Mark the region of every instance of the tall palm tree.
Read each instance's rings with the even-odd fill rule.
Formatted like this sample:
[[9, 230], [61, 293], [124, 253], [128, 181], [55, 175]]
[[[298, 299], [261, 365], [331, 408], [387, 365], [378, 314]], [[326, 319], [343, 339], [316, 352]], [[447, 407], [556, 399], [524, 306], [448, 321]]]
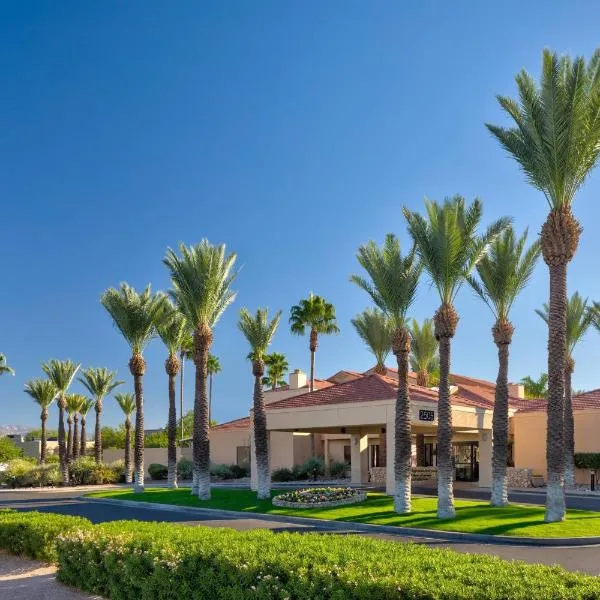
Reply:
[[600, 49], [596, 51], [587, 65], [581, 56], [573, 60], [567, 56], [561, 57], [547, 49], [543, 52], [541, 78], [539, 88], [531, 75], [522, 70], [516, 77], [519, 96], [518, 100], [502, 96], [497, 97], [499, 104], [515, 124], [508, 128], [485, 124], [489, 130], [505, 150], [517, 161], [529, 183], [544, 194], [550, 210], [541, 232], [542, 255], [550, 273], [550, 287], [548, 339], [548, 374], [549, 378], [546, 458], [548, 477], [545, 520], [549, 522], [562, 521], [565, 517], [564, 472], [564, 377], [566, 358], [567, 266], [577, 251], [581, 228], [572, 211], [572, 206], [576, 193], [597, 162], [600, 151]]
[[[69, 427], [68, 430], [67, 453], [69, 460], [78, 458], [80, 446], [79, 431], [78, 422], [79, 424], [79, 415], [87, 398], [80, 394], [68, 394], [66, 404], [66, 409], [68, 416], [67, 422]], [[72, 432], [71, 429], [71, 423], [72, 425]]]
[[41, 407], [41, 436], [40, 459], [40, 464], [44, 464], [46, 459], [47, 449], [46, 425], [48, 417], [48, 410], [52, 403], [56, 398], [58, 391], [53, 382], [47, 379], [36, 378], [25, 383], [25, 392], [32, 397], [35, 402]]
[[307, 299], [302, 299], [298, 305], [294, 305], [291, 309], [291, 315], [289, 320], [292, 333], [299, 335], [305, 335], [307, 328], [310, 332], [309, 347], [311, 356], [310, 361], [310, 392], [314, 391], [315, 369], [315, 355], [318, 345], [318, 338], [319, 334], [330, 334], [339, 333], [339, 328], [336, 319], [334, 306], [323, 298], [311, 292]]
[[209, 424], [207, 389], [207, 367], [209, 351], [213, 341], [213, 328], [224, 311], [234, 300], [236, 295], [230, 288], [237, 274], [234, 268], [236, 257], [234, 253], [226, 254], [225, 245], [214, 246], [206, 240], [202, 240], [199, 244], [188, 247], [183, 244], [179, 245], [179, 255], [173, 250], [169, 248], [163, 261], [169, 270], [173, 287], [170, 293], [177, 307], [194, 330], [194, 360], [196, 369], [194, 411], [193, 452], [194, 472], [192, 493], [197, 493], [200, 499], [210, 499], [210, 457]]
[[524, 387], [525, 398], [534, 399], [543, 398], [547, 398], [548, 386], [548, 375], [545, 373], [541, 373], [537, 380], [534, 379], [530, 376], [526, 376], [521, 379], [520, 382]]
[[281, 311], [277, 312], [273, 319], [269, 321], [267, 309], [258, 309], [253, 316], [247, 309], [242, 308], [240, 312], [239, 328], [250, 345], [250, 356], [252, 363], [252, 373], [255, 379], [253, 399], [254, 444], [257, 469], [257, 496], [259, 500], [270, 498], [270, 486], [271, 482], [269, 460], [269, 448], [266, 415], [262, 380], [265, 369], [264, 357], [280, 322]]
[[113, 320], [114, 324], [130, 347], [132, 355], [129, 361], [129, 368], [134, 380], [134, 385], [136, 404], [135, 438], [134, 451], [134, 469], [135, 473], [134, 492], [139, 493], [144, 492], [144, 423], [143, 400], [143, 378], [146, 368], [146, 363], [143, 357], [144, 350], [155, 334], [155, 322], [157, 313], [161, 311], [166, 297], [162, 294], [152, 294], [150, 284], [140, 293], [126, 283], [122, 283], [119, 290], [110, 288], [103, 293], [100, 301]]
[[136, 409], [136, 401], [134, 395], [130, 393], [117, 393], [114, 397], [123, 412], [125, 416], [125, 446], [124, 450], [125, 470], [125, 483], [132, 483], [131, 445], [131, 416]]
[[209, 379], [209, 394], [208, 398], [209, 408], [209, 427], [212, 422], [212, 398], [213, 380], [213, 376], [221, 372], [221, 366], [218, 357], [210, 353], [209, 353], [207, 365], [207, 372]]
[[[571, 488], [575, 486], [575, 469], [574, 454], [575, 450], [574, 423], [572, 400], [573, 393], [572, 386], [572, 377], [575, 366], [573, 355], [574, 349], [588, 330], [593, 320], [593, 313], [590, 309], [587, 299], [583, 299], [576, 291], [567, 302], [566, 341], [566, 356], [564, 376], [565, 391], [564, 400], [564, 481], [566, 487]], [[545, 302], [542, 309], [537, 309], [536, 312], [548, 325], [549, 321], [549, 305]]]
[[[181, 368], [180, 373], [180, 415], [184, 416], [184, 381], [185, 361], [188, 360], [193, 359], [193, 354], [194, 342], [192, 332], [188, 330], [179, 350], [179, 355]], [[181, 422], [181, 439], [183, 440], [185, 436], [184, 421], [182, 417]]]
[[48, 362], [41, 365], [42, 369], [50, 381], [53, 383], [57, 390], [59, 414], [58, 431], [59, 463], [63, 484], [67, 485], [69, 482], [68, 459], [65, 441], [64, 414], [66, 406], [66, 396], [69, 388], [72, 383], [75, 376], [80, 367], [80, 364], [76, 364], [69, 360], [62, 361], [53, 359]]
[[495, 318], [492, 335], [498, 350], [498, 373], [496, 382], [492, 429], [493, 448], [492, 453], [492, 477], [491, 506], [501, 507], [508, 505], [508, 487], [507, 472], [509, 425], [508, 404], [508, 377], [509, 347], [514, 332], [514, 328], [509, 318], [511, 308], [519, 294], [529, 282], [540, 253], [540, 245], [537, 240], [526, 251], [527, 229], [520, 238], [516, 238], [513, 227], [509, 227], [491, 244], [489, 254], [483, 257], [476, 266], [479, 280], [470, 276], [469, 281], [475, 291], [491, 310]]
[[7, 365], [6, 358], [4, 354], [0, 353], [0, 375], [7, 374], [13, 375], [15, 374], [13, 369]]
[[289, 364], [284, 354], [278, 353], [272, 353], [264, 355], [264, 361], [267, 368], [267, 375], [263, 377], [262, 384], [269, 387], [274, 391], [279, 386], [285, 385], [284, 375], [289, 371]]
[[439, 295], [441, 304], [434, 316], [435, 335], [439, 342], [440, 374], [438, 401], [437, 463], [438, 473], [438, 518], [453, 518], [455, 514], [453, 491], [452, 439], [452, 418], [449, 389], [450, 355], [451, 340], [455, 334], [459, 318], [454, 306], [456, 295], [477, 264], [486, 253], [490, 244], [511, 222], [507, 219], [501, 219], [492, 224], [481, 237], [477, 232], [482, 214], [482, 203], [476, 198], [468, 208], [462, 196], [454, 196], [441, 203], [425, 200], [426, 217], [403, 208], [409, 230], [415, 242], [419, 256]]
[[404, 257], [401, 252], [399, 240], [392, 234], [388, 234], [381, 249], [372, 241], [360, 247], [357, 256], [358, 262], [368, 274], [369, 279], [353, 274], [350, 280], [369, 294], [375, 304], [389, 319], [392, 332], [391, 341], [392, 350], [396, 356], [398, 371], [398, 388], [395, 409], [395, 446], [394, 453], [395, 491], [394, 506], [397, 513], [408, 513], [411, 509], [411, 434], [410, 401], [408, 385], [408, 359], [411, 343], [410, 335], [406, 325], [406, 315], [415, 298], [419, 279], [422, 269], [414, 248]]
[[392, 339], [393, 331], [391, 322], [387, 315], [382, 311], [374, 308], [364, 310], [364, 311], [351, 320], [351, 322], [359, 336], [365, 343], [368, 348], [375, 356], [376, 362], [374, 371], [379, 374], [385, 375], [388, 371], [384, 363], [392, 348]]
[[416, 373], [417, 381], [417, 385], [424, 387], [429, 387], [431, 375], [439, 370], [439, 357], [438, 352], [439, 344], [434, 332], [434, 325], [432, 319], [425, 319], [421, 326], [414, 318], [410, 324], [411, 346], [411, 354], [409, 358], [411, 369]]
[[80, 410], [81, 420], [80, 445], [80, 450], [79, 452], [80, 456], [86, 456], [87, 452], [87, 438], [86, 423], [87, 415], [91, 409], [95, 406], [95, 401], [90, 398], [86, 398]]
[[103, 410], [103, 399], [125, 381], [120, 380], [115, 380], [116, 372], [103, 368], [89, 368], [82, 371], [82, 376], [78, 378], [79, 382], [86, 388], [95, 401], [94, 409], [96, 413], [95, 426], [94, 449], [96, 463], [101, 463], [103, 458], [102, 440], [101, 417]]
[[181, 313], [167, 300], [164, 310], [159, 313], [155, 324], [158, 334], [167, 348], [168, 356], [165, 362], [165, 368], [168, 378], [168, 425], [167, 429], [168, 437], [167, 451], [168, 473], [168, 483], [170, 488], [177, 488], [177, 428], [176, 405], [176, 380], [181, 364], [177, 354], [184, 343], [189, 330], [188, 325]]

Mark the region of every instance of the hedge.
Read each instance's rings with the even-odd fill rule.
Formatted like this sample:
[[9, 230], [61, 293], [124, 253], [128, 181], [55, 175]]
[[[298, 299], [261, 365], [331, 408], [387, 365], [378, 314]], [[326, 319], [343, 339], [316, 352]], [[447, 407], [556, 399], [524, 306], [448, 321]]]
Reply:
[[600, 453], [574, 453], [575, 466], [578, 468], [594, 470], [600, 470]]

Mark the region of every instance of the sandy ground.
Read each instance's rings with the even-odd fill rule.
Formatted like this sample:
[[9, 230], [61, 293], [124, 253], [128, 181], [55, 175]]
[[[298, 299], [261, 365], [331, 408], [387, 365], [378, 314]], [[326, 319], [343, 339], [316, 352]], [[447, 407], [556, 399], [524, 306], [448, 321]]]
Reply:
[[0, 600], [103, 600], [98, 596], [90, 595], [64, 585], [56, 581], [55, 576], [56, 567], [39, 562], [14, 556], [0, 552]]

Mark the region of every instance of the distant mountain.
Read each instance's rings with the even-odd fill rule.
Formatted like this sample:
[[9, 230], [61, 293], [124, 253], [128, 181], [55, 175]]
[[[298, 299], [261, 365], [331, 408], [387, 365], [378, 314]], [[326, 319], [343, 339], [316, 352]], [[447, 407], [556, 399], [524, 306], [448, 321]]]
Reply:
[[0, 425], [0, 437], [3, 436], [13, 434], [25, 434], [33, 428], [30, 426], [18, 425], [14, 425], [8, 424], [10, 425]]

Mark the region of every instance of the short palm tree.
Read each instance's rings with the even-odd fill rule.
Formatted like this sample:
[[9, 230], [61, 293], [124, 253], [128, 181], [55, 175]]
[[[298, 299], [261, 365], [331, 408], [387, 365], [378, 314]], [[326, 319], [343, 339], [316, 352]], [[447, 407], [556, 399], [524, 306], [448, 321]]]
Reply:
[[470, 276], [469, 281], [475, 291], [491, 310], [495, 318], [492, 335], [498, 350], [498, 373], [496, 382], [492, 429], [493, 448], [492, 453], [492, 475], [491, 506], [501, 507], [508, 505], [508, 486], [507, 471], [509, 426], [508, 403], [509, 392], [508, 383], [509, 348], [514, 332], [514, 328], [509, 318], [511, 308], [520, 292], [524, 289], [531, 277], [540, 253], [540, 245], [537, 240], [526, 251], [527, 231], [520, 237], [516, 239], [513, 227], [509, 227], [491, 244], [489, 254], [481, 258], [476, 267], [479, 279]]
[[213, 376], [221, 372], [221, 367], [220, 362], [218, 357], [210, 353], [209, 354], [207, 365], [207, 371], [209, 379], [209, 392], [208, 396], [209, 410], [209, 427], [212, 422], [212, 400], [213, 380]]
[[129, 361], [129, 368], [134, 380], [134, 385], [136, 404], [135, 438], [134, 451], [134, 470], [135, 474], [134, 493], [140, 493], [144, 491], [144, 422], [143, 399], [143, 377], [146, 370], [146, 364], [142, 353], [155, 334], [155, 324], [156, 316], [162, 309], [165, 299], [163, 294], [152, 294], [150, 284], [140, 293], [126, 283], [122, 283], [120, 289], [109, 288], [101, 295], [101, 302], [113, 320], [114, 324], [130, 347], [132, 355]]
[[57, 397], [58, 391], [53, 382], [47, 379], [38, 378], [28, 381], [25, 385], [25, 392], [30, 395], [33, 399], [41, 408], [41, 436], [40, 459], [40, 464], [44, 464], [46, 459], [47, 449], [46, 425], [48, 417], [48, 410], [52, 403]]
[[382, 311], [374, 308], [364, 310], [364, 311], [351, 320], [351, 322], [357, 333], [375, 357], [376, 361], [374, 372], [384, 375], [388, 372], [384, 362], [392, 348], [392, 339], [393, 331], [391, 322], [387, 315]]
[[[192, 332], [188, 330], [179, 350], [179, 355], [181, 368], [180, 373], [180, 415], [184, 415], [184, 381], [185, 361], [193, 359], [194, 342]], [[183, 440], [185, 436], [184, 424], [184, 420], [181, 418], [181, 439]]]
[[130, 393], [119, 393], [114, 396], [125, 416], [125, 446], [124, 450], [125, 470], [125, 483], [132, 483], [131, 445], [131, 416], [136, 409], [136, 401], [134, 395]]
[[573, 60], [567, 56], [560, 57], [546, 48], [543, 53], [540, 85], [523, 69], [516, 77], [519, 96], [518, 100], [498, 95], [498, 102], [513, 122], [513, 126], [508, 128], [487, 124], [489, 130], [502, 146], [517, 161], [530, 185], [542, 192], [548, 204], [550, 211], [541, 232], [542, 255], [550, 273], [548, 368], [549, 381], [546, 455], [548, 480], [546, 502], [546, 522], [564, 521], [566, 511], [564, 489], [564, 376], [566, 360], [567, 266], [577, 251], [581, 228], [572, 211], [573, 199], [587, 176], [597, 163], [600, 152], [600, 50], [596, 50], [588, 65], [581, 56]]
[[68, 464], [69, 460], [65, 440], [64, 413], [66, 406], [66, 399], [67, 393], [80, 366], [69, 360], [60, 361], [54, 359], [50, 361], [42, 364], [42, 369], [50, 381], [53, 383], [57, 390], [58, 405], [59, 411], [58, 434], [59, 456], [59, 462], [62, 479], [64, 485], [69, 484], [69, 475]]
[[66, 402], [67, 419], [68, 427], [67, 452], [70, 461], [78, 458], [80, 446], [79, 429], [78, 425], [79, 421], [79, 414], [83, 407], [86, 397], [80, 394], [68, 394]]
[[395, 409], [395, 444], [394, 455], [395, 491], [394, 506], [397, 513], [408, 513], [411, 509], [411, 434], [410, 401], [408, 383], [408, 359], [410, 351], [411, 339], [406, 324], [406, 315], [415, 298], [419, 279], [422, 270], [414, 248], [403, 257], [399, 241], [393, 234], [388, 234], [381, 249], [372, 241], [360, 247], [357, 256], [358, 261], [368, 275], [368, 279], [352, 274], [351, 280], [369, 294], [375, 304], [388, 317], [392, 331], [391, 342], [392, 350], [396, 356], [398, 371], [398, 388]]
[[236, 257], [235, 253], [227, 254], [225, 245], [213, 246], [206, 240], [202, 240], [199, 244], [192, 246], [179, 245], [179, 255], [172, 249], [167, 249], [167, 255], [163, 261], [169, 270], [173, 288], [170, 293], [176, 305], [194, 331], [194, 360], [196, 369], [194, 411], [193, 450], [194, 474], [192, 488], [192, 493], [197, 493], [200, 499], [210, 499], [210, 457], [209, 424], [207, 389], [207, 367], [210, 348], [213, 342], [213, 329], [220, 317], [229, 305], [234, 301], [236, 295], [230, 288], [237, 274], [234, 268]]
[[5, 355], [0, 353], [0, 375], [7, 374], [14, 375], [14, 370], [10, 367], [7, 364]]
[[531, 376], [526, 376], [521, 379], [520, 382], [524, 387], [525, 398], [532, 399], [547, 398], [548, 386], [548, 375], [545, 373], [541, 373], [537, 380], [532, 378]]
[[95, 401], [94, 407], [96, 411], [94, 445], [94, 450], [96, 463], [101, 463], [103, 458], [102, 441], [101, 416], [103, 411], [103, 399], [108, 395], [116, 388], [125, 382], [120, 380], [115, 380], [116, 372], [103, 368], [89, 368], [82, 371], [82, 376], [78, 378], [79, 382], [86, 388], [91, 396]]
[[269, 499], [271, 482], [269, 459], [269, 450], [267, 424], [262, 380], [265, 369], [264, 357], [280, 322], [281, 311], [277, 312], [273, 319], [269, 321], [267, 309], [258, 309], [254, 315], [244, 308], [240, 312], [239, 328], [250, 345], [250, 358], [252, 362], [252, 373], [255, 379], [254, 385], [253, 402], [254, 443], [257, 470], [257, 496], [259, 500]]
[[486, 253], [490, 244], [510, 223], [510, 219], [501, 219], [492, 224], [481, 237], [477, 232], [482, 217], [482, 203], [477, 199], [467, 208], [463, 197], [455, 196], [440, 203], [425, 200], [426, 217], [403, 208], [409, 230], [415, 242], [418, 254], [439, 295], [441, 304], [434, 316], [434, 330], [439, 343], [440, 367], [440, 379], [438, 397], [437, 465], [438, 469], [438, 518], [453, 518], [455, 514], [453, 491], [452, 439], [452, 418], [449, 389], [450, 355], [451, 340], [455, 334], [459, 318], [454, 306], [456, 295], [477, 264]]
[[416, 373], [417, 381], [417, 385], [424, 387], [429, 387], [431, 375], [439, 370], [439, 357], [438, 353], [439, 345], [438, 341], [435, 336], [433, 320], [426, 318], [421, 326], [414, 318], [410, 326], [411, 344], [410, 367]]
[[188, 334], [189, 329], [184, 317], [175, 308], [168, 300], [163, 310], [159, 313], [155, 324], [159, 336], [167, 348], [168, 354], [165, 364], [165, 368], [168, 378], [168, 424], [167, 429], [168, 437], [167, 452], [168, 474], [168, 483], [170, 488], [177, 488], [177, 428], [176, 405], [176, 379], [181, 365], [178, 353]]
[[86, 456], [87, 452], [87, 436], [86, 425], [87, 415], [91, 409], [95, 406], [95, 401], [90, 398], [86, 398], [80, 410], [81, 420], [80, 447], [79, 453], [81, 457]]
[[[567, 350], [564, 377], [565, 385], [564, 408], [564, 479], [566, 487], [571, 488], [575, 486], [575, 468], [574, 455], [575, 449], [574, 426], [574, 420], [572, 402], [573, 393], [572, 386], [572, 377], [575, 366], [573, 355], [574, 349], [588, 330], [593, 320], [593, 312], [587, 302], [576, 291], [567, 302], [567, 323], [566, 334]], [[549, 307], [546, 302], [541, 310], [537, 308], [536, 312], [548, 325], [549, 321]]]
[[264, 360], [267, 370], [267, 375], [263, 377], [262, 384], [269, 387], [274, 391], [279, 386], [285, 385], [286, 382], [284, 378], [289, 369], [289, 364], [284, 354], [278, 353], [273, 353], [265, 355]]

